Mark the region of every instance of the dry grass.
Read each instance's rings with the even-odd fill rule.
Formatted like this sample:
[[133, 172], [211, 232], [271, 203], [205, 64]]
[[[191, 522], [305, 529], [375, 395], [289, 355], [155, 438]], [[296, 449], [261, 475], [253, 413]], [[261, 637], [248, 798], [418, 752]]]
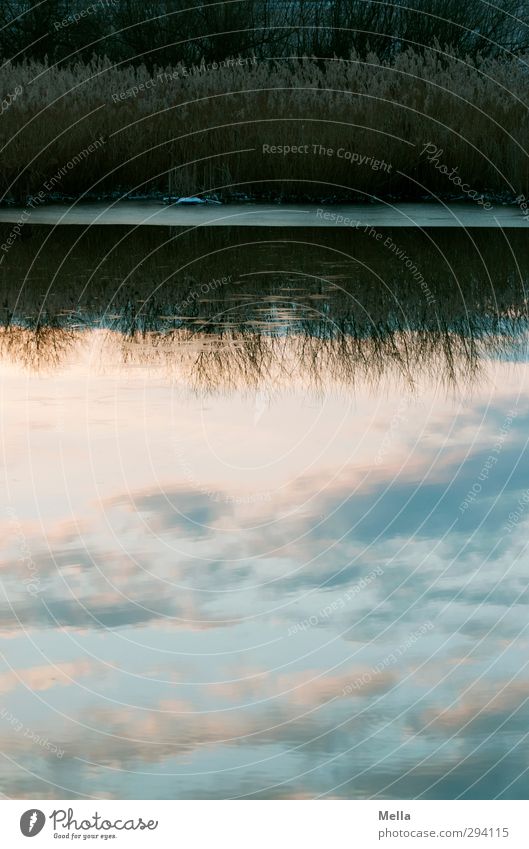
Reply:
[[[422, 197], [429, 193], [453, 196], [459, 191], [439, 168], [434, 167], [420, 151], [429, 142], [444, 150], [439, 163], [455, 169], [473, 191], [511, 196], [529, 193], [528, 138], [529, 75], [526, 58], [463, 61], [431, 49], [424, 55], [404, 51], [389, 65], [370, 55], [367, 61], [270, 60], [183, 76], [183, 65], [153, 74], [180, 72], [176, 79], [161, 78], [135, 96], [114, 102], [117, 96], [154, 78], [145, 66], [116, 68], [104, 58], [62, 69], [33, 62], [6, 66], [0, 70], [0, 86], [3, 97], [23, 86], [23, 91], [2, 114], [0, 174], [2, 197], [25, 200], [28, 195], [49, 194], [45, 184], [99, 136], [106, 142], [64, 174], [54, 185], [55, 192], [71, 195], [137, 192], [185, 194], [204, 192], [232, 195], [239, 191], [265, 196], [311, 198], [386, 196]], [[380, 170], [312, 152], [312, 145], [345, 150], [386, 161], [392, 170]], [[262, 153], [262, 145], [309, 145], [308, 154], [275, 155]]]

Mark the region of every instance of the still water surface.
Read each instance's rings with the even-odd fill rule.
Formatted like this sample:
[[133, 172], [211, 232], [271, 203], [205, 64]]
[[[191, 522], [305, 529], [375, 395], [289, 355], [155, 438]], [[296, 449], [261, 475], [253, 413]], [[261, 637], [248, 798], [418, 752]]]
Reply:
[[528, 253], [522, 235], [385, 232], [383, 241], [356, 234], [201, 232], [69, 228], [67, 233], [36, 228], [15, 246], [0, 269], [4, 296], [0, 338], [2, 473], [1, 557], [0, 790], [8, 797], [57, 798], [528, 798], [529, 654], [527, 527], [529, 522], [527, 311]]

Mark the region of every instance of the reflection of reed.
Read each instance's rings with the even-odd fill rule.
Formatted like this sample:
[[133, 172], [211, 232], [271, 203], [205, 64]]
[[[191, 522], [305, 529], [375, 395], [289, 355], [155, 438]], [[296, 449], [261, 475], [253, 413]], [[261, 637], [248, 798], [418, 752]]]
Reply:
[[500, 337], [488, 336], [478, 340], [465, 338], [453, 333], [395, 333], [361, 338], [343, 333], [324, 335], [297, 334], [285, 336], [268, 336], [257, 333], [231, 331], [218, 337], [213, 345], [209, 336], [176, 332], [168, 335], [128, 339], [122, 336], [112, 337], [111, 347], [120, 347], [122, 361], [133, 362], [178, 375], [199, 392], [240, 389], [278, 389], [300, 384], [317, 392], [331, 385], [346, 387], [361, 383], [375, 385], [384, 378], [396, 379], [411, 387], [420, 379], [445, 382], [448, 386], [469, 385], [479, 377], [482, 359], [500, 355], [509, 356], [516, 338], [504, 335]]
[[214, 336], [189, 330], [172, 331], [168, 333], [144, 332], [130, 335], [108, 330], [82, 331], [56, 327], [41, 328], [37, 331], [13, 326], [0, 333], [0, 350], [7, 358], [33, 370], [50, 369], [79, 358], [86, 348], [87, 334], [90, 334], [91, 368], [111, 370], [125, 366], [139, 366], [182, 383], [200, 394], [241, 390], [285, 390], [299, 385], [316, 393], [331, 387], [353, 387], [358, 384], [376, 386], [379, 381], [389, 378], [412, 388], [418, 380], [442, 381], [448, 386], [469, 386], [479, 378], [483, 359], [511, 355], [514, 346], [525, 341], [525, 335], [486, 335], [479, 339], [471, 339], [451, 332], [423, 333], [412, 331], [360, 337], [340, 332], [333, 334], [315, 334], [301, 333], [274, 335], [232, 329]]
[[34, 321], [28, 320], [23, 327], [10, 321], [0, 329], [0, 355], [10, 361], [19, 364], [34, 371], [41, 371], [54, 369], [64, 364], [70, 353], [74, 354], [80, 340], [79, 335], [74, 328], [62, 324], [56, 318], [52, 318], [47, 315], [43, 315]]
[[524, 234], [511, 234], [508, 247], [498, 233], [474, 234], [472, 242], [465, 234], [439, 231], [434, 244], [426, 235], [408, 231], [391, 234], [427, 280], [427, 297], [399, 259], [373, 239], [354, 232], [317, 233], [318, 243], [288, 241], [283, 233], [271, 246], [263, 232], [207, 231], [188, 237], [172, 231], [144, 230], [132, 233], [124, 228], [100, 228], [82, 237], [76, 246], [72, 227], [52, 236], [41, 251], [38, 240], [16, 244], [0, 269], [5, 294], [0, 354], [33, 369], [53, 368], [78, 355], [88, 335], [96, 342], [101, 364], [137, 364], [181, 376], [198, 391], [227, 390], [234, 387], [261, 388], [264, 384], [288, 386], [297, 380], [316, 389], [332, 384], [347, 386], [394, 376], [410, 386], [421, 376], [452, 385], [476, 381], [484, 358], [514, 356], [525, 338], [528, 313], [524, 284], [529, 266], [529, 251]]

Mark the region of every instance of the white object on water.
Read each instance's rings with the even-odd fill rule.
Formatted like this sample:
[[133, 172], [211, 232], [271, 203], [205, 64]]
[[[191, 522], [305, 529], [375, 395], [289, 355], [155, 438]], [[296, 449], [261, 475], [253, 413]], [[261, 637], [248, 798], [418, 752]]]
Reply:
[[175, 202], [178, 204], [202, 204], [207, 202], [205, 199], [196, 197], [181, 197]]
[[221, 202], [217, 200], [209, 198], [201, 198], [192, 196], [190, 197], [181, 197], [176, 200], [176, 204], [193, 204], [191, 205], [200, 204], [214, 204], [221, 205]]

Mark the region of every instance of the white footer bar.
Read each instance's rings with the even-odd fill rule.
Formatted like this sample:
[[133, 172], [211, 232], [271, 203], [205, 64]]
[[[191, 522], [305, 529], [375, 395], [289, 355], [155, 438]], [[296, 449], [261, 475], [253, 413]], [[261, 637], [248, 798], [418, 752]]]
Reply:
[[[235, 849], [282, 849], [291, 845], [309, 849], [392, 847], [486, 847], [504, 847], [508, 849], [528, 849], [529, 841], [526, 819], [528, 804], [524, 801], [387, 801], [299, 800], [277, 801], [170, 801], [110, 800], [94, 801], [6, 800], [0, 802], [0, 829], [3, 847], [29, 846], [43, 847], [75, 844], [124, 847], [227, 847]], [[36, 844], [28, 844], [28, 839], [33, 837]]]

